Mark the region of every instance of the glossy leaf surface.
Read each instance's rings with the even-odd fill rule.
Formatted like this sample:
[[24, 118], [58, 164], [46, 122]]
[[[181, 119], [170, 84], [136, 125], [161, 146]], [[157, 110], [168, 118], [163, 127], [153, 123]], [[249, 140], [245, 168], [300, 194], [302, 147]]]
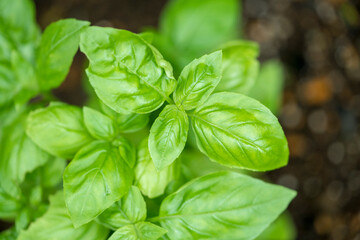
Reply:
[[119, 229], [115, 232], [113, 233], [109, 239], [110, 240], [156, 240], [163, 236], [167, 231], [164, 229], [158, 226], [151, 223], [145, 222], [140, 222], [133, 225], [127, 225]]
[[134, 224], [140, 221], [144, 221], [146, 217], [146, 204], [141, 194], [140, 190], [136, 187], [132, 186], [127, 194], [119, 201], [115, 203], [109, 208], [104, 211], [98, 218], [99, 222], [109, 228], [113, 230], [117, 230], [117, 229], [129, 224]]
[[174, 90], [176, 82], [172, 75], [172, 68], [170, 64], [166, 62], [158, 51], [139, 36], [126, 30], [119, 30], [110, 28], [90, 27], [81, 35], [81, 51], [85, 53], [90, 61], [90, 65], [86, 71], [91, 84], [94, 88], [99, 98], [107, 105], [116, 111], [126, 113], [132, 112], [139, 113], [148, 113], [153, 111], [160, 107], [163, 103]]
[[71, 162], [67, 167], [64, 173], [64, 192], [66, 204], [75, 227], [80, 226], [92, 220], [118, 200], [126, 193], [131, 185], [133, 177], [132, 170], [127, 164], [125, 160], [121, 158], [118, 148], [107, 142], [101, 141], [96, 141], [86, 146], [79, 151]]
[[27, 127], [26, 131], [29, 137], [39, 146], [43, 149], [52, 154], [64, 158], [72, 158], [79, 149], [93, 140], [93, 138], [89, 135], [83, 122], [83, 117], [82, 110], [78, 107], [73, 106], [61, 103], [52, 103], [49, 107], [35, 110], [29, 114], [27, 121]]
[[41, 217], [31, 224], [28, 229], [20, 233], [18, 240], [53, 240], [66, 239], [89, 240], [103, 240], [107, 239], [108, 234], [108, 230], [97, 223], [93, 222], [89, 223], [78, 228], [74, 228], [65, 205], [64, 199], [62, 190], [53, 195], [50, 199], [50, 206], [47, 212]]
[[42, 36], [39, 48], [37, 50], [37, 54], [36, 59], [38, 79], [41, 89], [48, 90], [59, 86], [65, 78], [68, 72], [74, 56], [77, 50], [78, 50], [80, 34], [90, 23], [86, 21], [82, 21], [74, 19], [63, 19], [49, 25], [45, 30]]
[[231, 172], [218, 172], [198, 178], [190, 182], [174, 193], [165, 198], [162, 203], [158, 220], [160, 221], [162, 227], [168, 230], [168, 235], [170, 239], [242, 239], [253, 239], [265, 229], [271, 222], [275, 220], [280, 213], [285, 210], [290, 201], [295, 197], [296, 193], [293, 191], [280, 186], [272, 185], [244, 175]]
[[282, 129], [276, 117], [264, 106], [257, 101], [253, 99], [240, 94], [226, 92], [222, 93], [213, 94], [206, 103], [199, 107], [192, 116], [192, 126], [194, 130], [199, 149], [212, 160], [229, 167], [238, 167], [251, 170], [264, 171], [275, 169], [287, 165], [289, 152], [286, 139]]
[[221, 68], [222, 54], [220, 50], [211, 54], [202, 56], [202, 57], [193, 61], [184, 68], [179, 77], [178, 84], [174, 93], [174, 100], [177, 105], [182, 107], [186, 110], [190, 110], [196, 107], [201, 105], [209, 96], [213, 91], [219, 82], [221, 78]]
[[188, 116], [184, 111], [180, 110], [174, 105], [167, 105], [162, 111], [158, 117], [153, 124], [150, 130], [149, 141], [149, 149], [151, 157], [157, 170], [161, 170], [173, 163], [180, 154], [184, 148], [187, 138], [188, 131], [189, 127]]
[[142, 193], [150, 198], [154, 198], [159, 196], [163, 194], [167, 186], [171, 181], [175, 179], [176, 173], [177, 171], [176, 162], [167, 167], [160, 171], [156, 169], [148, 149], [148, 140], [147, 138], [142, 141], [138, 147], [137, 162], [135, 168], [135, 185], [138, 186]]
[[86, 127], [89, 132], [94, 138], [106, 140], [110, 140], [115, 137], [116, 132], [116, 128], [115, 124], [112, 119], [105, 115], [93, 109], [84, 106], [83, 110], [84, 122]]
[[228, 43], [222, 47], [223, 54], [222, 69], [222, 77], [216, 89], [217, 92], [222, 91], [228, 91], [241, 93], [246, 94], [254, 84], [258, 75], [259, 67], [259, 63], [256, 58], [258, 57], [259, 51], [259, 46], [254, 42], [240, 40], [234, 41]]

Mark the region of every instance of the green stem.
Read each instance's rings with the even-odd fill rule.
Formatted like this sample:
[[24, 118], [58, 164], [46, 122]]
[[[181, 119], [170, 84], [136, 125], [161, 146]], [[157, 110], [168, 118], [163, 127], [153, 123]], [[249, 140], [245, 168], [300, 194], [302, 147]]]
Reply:
[[161, 219], [161, 217], [157, 216], [158, 217], [154, 217], [147, 219], [147, 221], [152, 222], [159, 222]]
[[169, 97], [165, 97], [165, 100], [170, 104], [175, 104], [173, 100]]

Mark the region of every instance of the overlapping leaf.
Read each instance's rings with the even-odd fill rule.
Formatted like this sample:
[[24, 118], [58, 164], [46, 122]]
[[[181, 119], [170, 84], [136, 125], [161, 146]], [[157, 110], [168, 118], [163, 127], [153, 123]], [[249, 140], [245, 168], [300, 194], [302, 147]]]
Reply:
[[160, 221], [162, 227], [168, 230], [168, 235], [171, 240], [182, 239], [253, 239], [263, 231], [271, 222], [275, 220], [280, 213], [285, 210], [290, 201], [295, 197], [296, 193], [283, 187], [266, 183], [241, 174], [230, 172], [220, 172], [207, 175], [196, 179], [190, 182], [174, 193], [165, 198], [161, 205], [160, 210], [159, 217], [154, 219]]

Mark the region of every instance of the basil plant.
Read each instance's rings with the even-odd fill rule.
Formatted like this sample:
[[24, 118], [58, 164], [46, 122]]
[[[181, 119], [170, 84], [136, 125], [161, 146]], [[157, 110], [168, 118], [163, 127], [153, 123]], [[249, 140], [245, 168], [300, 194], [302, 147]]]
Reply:
[[[148, 34], [137, 34], [124, 30], [92, 26], [88, 22], [72, 19], [61, 20], [48, 26], [42, 35], [35, 22], [33, 3], [27, 0], [0, 0], [0, 179], [0, 219], [14, 223], [12, 227], [0, 234], [0, 239], [41, 240], [164, 239], [258, 239], [276, 233], [276, 228], [268, 228], [284, 211], [297, 193], [292, 190], [253, 178], [256, 172], [263, 172], [286, 166], [289, 154], [286, 138], [278, 121], [269, 109], [255, 99], [240, 93], [223, 91], [241, 72], [232, 71], [231, 50], [219, 49], [192, 60], [175, 77], [172, 66], [152, 44]], [[67, 76], [73, 57], [78, 49], [86, 55], [89, 63], [85, 72], [99, 107], [75, 106], [64, 103], [52, 96], [51, 89], [58, 87]], [[281, 229], [288, 216], [282, 214], [277, 229]]]

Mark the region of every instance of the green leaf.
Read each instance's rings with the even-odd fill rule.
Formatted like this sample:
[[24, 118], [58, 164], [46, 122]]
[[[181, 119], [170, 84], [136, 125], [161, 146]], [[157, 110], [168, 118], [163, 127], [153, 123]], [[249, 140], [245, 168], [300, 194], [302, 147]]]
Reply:
[[16, 240], [17, 238], [17, 233], [15, 228], [14, 226], [12, 227], [11, 228], [4, 231], [0, 232], [0, 239], [3, 240]]
[[37, 50], [36, 62], [37, 64], [37, 71], [39, 78], [40, 85], [43, 90], [49, 90], [57, 87], [60, 85], [67, 75], [74, 56], [78, 48], [80, 35], [81, 33], [90, 23], [86, 21], [81, 21], [74, 19], [63, 19], [49, 25], [45, 30], [42, 36], [39, 48]]
[[27, 127], [26, 131], [29, 137], [41, 148], [54, 155], [64, 158], [72, 158], [79, 149], [93, 140], [93, 139], [88, 133], [83, 123], [83, 117], [82, 110], [78, 107], [60, 103], [52, 103], [46, 108], [38, 109], [30, 113], [27, 120]]
[[259, 47], [257, 43], [248, 41], [240, 40], [236, 40], [228, 43], [222, 47], [223, 54], [222, 69], [222, 77], [216, 89], [217, 92], [226, 91], [236, 92], [246, 94], [250, 89], [253, 85], [258, 75], [259, 67], [259, 63], [256, 58], [258, 57], [259, 51]]
[[89, 132], [94, 138], [106, 140], [110, 140], [115, 137], [116, 133], [116, 128], [115, 124], [112, 119], [105, 115], [99, 112], [88, 107], [84, 107], [83, 109], [84, 121], [85, 125], [87, 128]]
[[20, 188], [18, 186], [14, 181], [0, 174], [0, 180], [1, 178], [0, 185], [0, 219], [6, 219], [4, 220], [14, 219], [18, 213], [18, 212], [21, 208], [22, 202], [23, 201]]
[[163, 236], [167, 231], [164, 229], [158, 226], [151, 223], [145, 222], [140, 222], [133, 225], [127, 225], [119, 229], [115, 232], [113, 233], [109, 239], [110, 240], [156, 240]]
[[165, 100], [169, 100], [169, 96], [175, 88], [176, 82], [172, 75], [172, 67], [161, 55], [157, 50], [136, 34], [130, 32], [125, 30], [119, 30], [110, 28], [90, 27], [81, 35], [80, 45], [81, 51], [87, 55], [90, 63], [86, 73], [99, 98], [107, 105], [117, 112], [127, 113], [132, 112], [142, 114], [152, 112], [161, 106]]
[[242, 174], [230, 172], [218, 172], [198, 178], [190, 182], [174, 193], [165, 198], [161, 204], [159, 217], [153, 219], [160, 221], [162, 227], [168, 230], [169, 239], [253, 239], [259, 234], [284, 211], [287, 206], [296, 194], [295, 192], [280, 186], [269, 184]]
[[179, 110], [175, 105], [167, 105], [162, 111], [158, 117], [153, 124], [150, 130], [149, 141], [149, 149], [151, 157], [157, 170], [161, 170], [168, 166], [176, 160], [184, 149], [187, 138], [188, 131], [189, 127], [188, 116], [183, 110]]
[[[5, 62], [9, 59], [7, 59], [4, 61], [0, 61], [0, 102], [1, 110], [3, 110], [5, 104], [10, 105], [10, 103], [16, 95], [20, 86], [19, 85], [17, 79], [16, 79], [14, 71], [10, 62]], [[0, 42], [1, 40], [1, 34], [0, 36]]]
[[38, 167], [44, 164], [51, 159], [51, 156], [36, 145], [34, 143], [25, 133], [24, 123], [26, 115], [22, 113], [14, 122], [7, 126], [2, 129], [0, 135], [0, 175], [9, 179], [11, 179], [20, 184], [25, 178], [25, 174], [32, 171]]
[[294, 240], [296, 237], [296, 230], [293, 222], [290, 216], [290, 215], [285, 212], [281, 215], [263, 232], [255, 239], [258, 240], [265, 240], [263, 239], [270, 240]]
[[275, 115], [278, 114], [281, 103], [282, 98], [282, 94], [284, 83], [284, 70], [282, 65], [280, 61], [274, 60], [269, 60], [262, 65], [260, 71], [259, 75], [254, 85], [251, 89], [247, 95], [256, 99], [270, 109]]
[[39, 176], [40, 174], [42, 180], [41, 183], [44, 188], [53, 188], [57, 186], [62, 180], [63, 173], [67, 164], [66, 160], [61, 158], [55, 157], [54, 158], [50, 160], [44, 165], [39, 168]]
[[105, 228], [95, 222], [89, 223], [78, 228], [74, 228], [71, 221], [66, 208], [63, 196], [63, 192], [59, 191], [54, 195], [50, 199], [50, 206], [47, 212], [41, 217], [31, 224], [27, 230], [21, 232], [19, 236], [18, 240], [51, 240], [66, 239], [89, 240], [103, 240], [107, 239], [109, 231]]
[[137, 34], [147, 42], [150, 44], [152, 44], [154, 37], [154, 33], [149, 31], [144, 31], [146, 32], [143, 32], [139, 34]]
[[235, 93], [224, 92], [214, 94], [209, 98], [207, 102], [198, 108], [191, 117], [194, 131], [199, 149], [212, 160], [229, 167], [238, 167], [251, 170], [264, 171], [275, 169], [287, 165], [289, 152], [286, 138], [280, 125], [276, 117], [264, 106], [254, 99]]
[[111, 143], [115, 146], [118, 147], [119, 153], [122, 159], [124, 159], [130, 168], [133, 168], [136, 162], [136, 151], [135, 147], [131, 142], [124, 138], [119, 136]]
[[121, 156], [117, 147], [113, 146], [109, 143], [104, 141], [96, 141], [81, 149], [67, 167], [64, 173], [64, 192], [66, 204], [74, 226], [78, 227], [91, 221], [123, 196], [128, 190], [131, 185], [133, 178], [132, 170]]
[[190, 110], [204, 103], [205, 101], [214, 90], [220, 80], [221, 76], [221, 70], [222, 52], [218, 51], [211, 54], [202, 56], [201, 58], [194, 60], [184, 68], [179, 77], [178, 84], [174, 93], [174, 100], [177, 105], [182, 107], [186, 110]]
[[138, 131], [144, 128], [148, 124], [149, 120], [149, 115], [147, 114], [138, 114], [134, 113], [126, 114], [118, 113], [113, 110], [105, 105], [105, 104], [101, 103], [101, 107], [102, 111], [114, 120], [117, 124], [117, 130], [122, 133], [129, 133]]
[[13, 51], [11, 55], [10, 61], [14, 75], [16, 79], [16, 92], [14, 96], [15, 103], [21, 105], [25, 104], [26, 102], [37, 94], [39, 90], [39, 87], [36, 76], [36, 73], [33, 67], [32, 63], [28, 62], [25, 58], [16, 51]]
[[137, 163], [135, 167], [135, 185], [138, 186], [142, 193], [150, 198], [154, 198], [159, 196], [163, 194], [168, 184], [173, 180], [174, 180], [178, 169], [177, 168], [176, 162], [167, 167], [160, 171], [157, 171], [154, 164], [149, 152], [148, 147], [148, 140], [146, 137], [140, 144], [138, 148], [137, 159]]
[[0, 30], [2, 34], [9, 40], [14, 47], [18, 49], [27, 60], [30, 60], [32, 54], [31, 51], [33, 46], [39, 38], [40, 32], [35, 19], [35, 7], [33, 2], [29, 0], [14, 0], [10, 1], [4, 0], [0, 0]]
[[[195, 58], [197, 58], [210, 51], [217, 48], [219, 45], [236, 38], [238, 34], [240, 22], [240, 6], [238, 0], [199, 0], [195, 1], [191, 0], [175, 0], [169, 2], [162, 14], [160, 22], [160, 34], [162, 34], [172, 49], [168, 50], [169, 46], [165, 49], [159, 49], [164, 52], [174, 52], [165, 59], [171, 59], [174, 63], [177, 69], [181, 69], [187, 64]], [[158, 47], [156, 40], [153, 44]]]
[[146, 217], [146, 204], [141, 194], [140, 190], [136, 187], [132, 186], [127, 194], [119, 201], [115, 203], [109, 208], [105, 210], [102, 214], [97, 217], [100, 223], [113, 230], [117, 230], [117, 229], [129, 224], [133, 224], [140, 221], [144, 221]]

